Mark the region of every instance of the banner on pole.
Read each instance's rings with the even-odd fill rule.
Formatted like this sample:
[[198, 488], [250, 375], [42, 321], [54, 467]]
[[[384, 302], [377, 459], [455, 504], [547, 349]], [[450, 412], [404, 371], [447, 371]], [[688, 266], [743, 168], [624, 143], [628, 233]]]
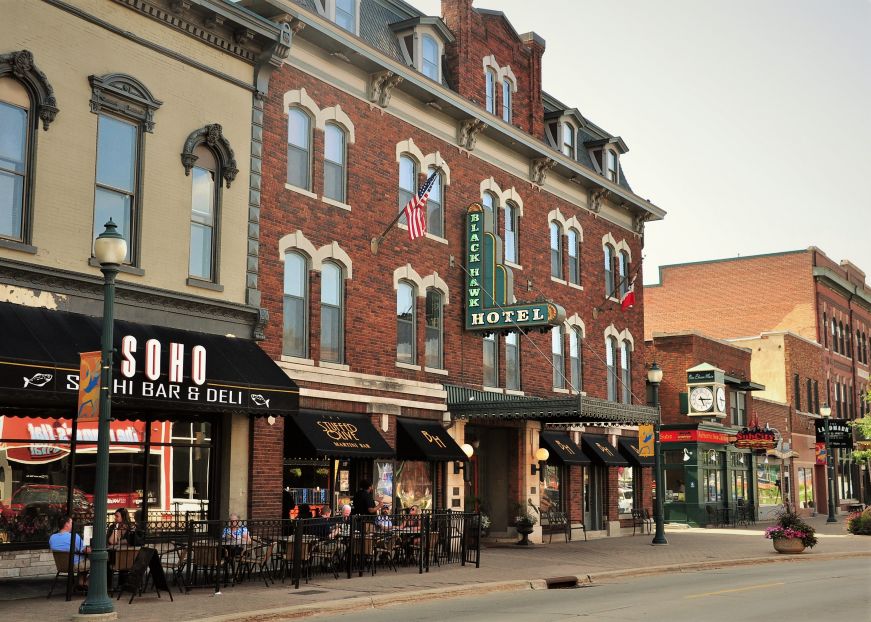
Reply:
[[80, 380], [79, 384], [77, 417], [79, 421], [99, 420], [99, 406], [102, 352], [96, 352], [85, 352], [80, 354]]
[[654, 428], [653, 424], [640, 424], [638, 431], [638, 439], [639, 455], [645, 457], [650, 457], [654, 456]]

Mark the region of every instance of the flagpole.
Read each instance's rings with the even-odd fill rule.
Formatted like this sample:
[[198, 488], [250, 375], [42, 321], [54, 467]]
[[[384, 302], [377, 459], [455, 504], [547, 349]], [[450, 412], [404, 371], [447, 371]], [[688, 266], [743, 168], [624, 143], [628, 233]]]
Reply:
[[[370, 249], [373, 254], [377, 254], [379, 249], [380, 244], [385, 239], [387, 235], [398, 222], [405, 212], [404, 208], [400, 210], [381, 235], [372, 238], [370, 242]], [[435, 175], [443, 171], [442, 166], [434, 167], [432, 174], [427, 177], [427, 181]]]

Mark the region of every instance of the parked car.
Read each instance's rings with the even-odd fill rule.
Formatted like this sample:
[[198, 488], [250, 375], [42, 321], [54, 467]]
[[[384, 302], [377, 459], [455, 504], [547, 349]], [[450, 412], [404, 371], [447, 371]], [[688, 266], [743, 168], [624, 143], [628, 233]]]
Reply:
[[[8, 504], [0, 507], [4, 514], [20, 515], [24, 514], [57, 516], [67, 513], [67, 487], [42, 484], [24, 484], [14, 492]], [[93, 506], [91, 498], [82, 491], [74, 488], [72, 500], [72, 515], [75, 520], [93, 516]]]

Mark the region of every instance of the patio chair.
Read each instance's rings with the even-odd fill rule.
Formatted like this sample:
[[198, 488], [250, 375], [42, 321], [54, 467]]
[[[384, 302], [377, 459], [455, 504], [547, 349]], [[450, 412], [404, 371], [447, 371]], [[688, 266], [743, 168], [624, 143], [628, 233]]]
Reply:
[[245, 548], [237, 561], [237, 579], [241, 580], [242, 574], [247, 573], [249, 579], [251, 578], [252, 572], [256, 570], [260, 575], [267, 587], [274, 581], [271, 570], [272, 559], [277, 543], [269, 541], [253, 539], [251, 545]]

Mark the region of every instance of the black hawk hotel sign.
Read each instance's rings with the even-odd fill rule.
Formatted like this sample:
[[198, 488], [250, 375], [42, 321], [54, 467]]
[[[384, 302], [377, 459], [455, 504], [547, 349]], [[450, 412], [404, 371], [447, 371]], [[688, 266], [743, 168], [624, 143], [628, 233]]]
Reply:
[[492, 215], [484, 210], [480, 203], [472, 203], [467, 210], [466, 219], [466, 289], [465, 330], [470, 331], [479, 331], [487, 333], [498, 331], [510, 332], [515, 331], [526, 332], [531, 329], [538, 329], [544, 332], [564, 321], [566, 312], [561, 306], [547, 300], [538, 300], [527, 302], [514, 302], [512, 269], [503, 263], [503, 248], [501, 238], [493, 232]]

